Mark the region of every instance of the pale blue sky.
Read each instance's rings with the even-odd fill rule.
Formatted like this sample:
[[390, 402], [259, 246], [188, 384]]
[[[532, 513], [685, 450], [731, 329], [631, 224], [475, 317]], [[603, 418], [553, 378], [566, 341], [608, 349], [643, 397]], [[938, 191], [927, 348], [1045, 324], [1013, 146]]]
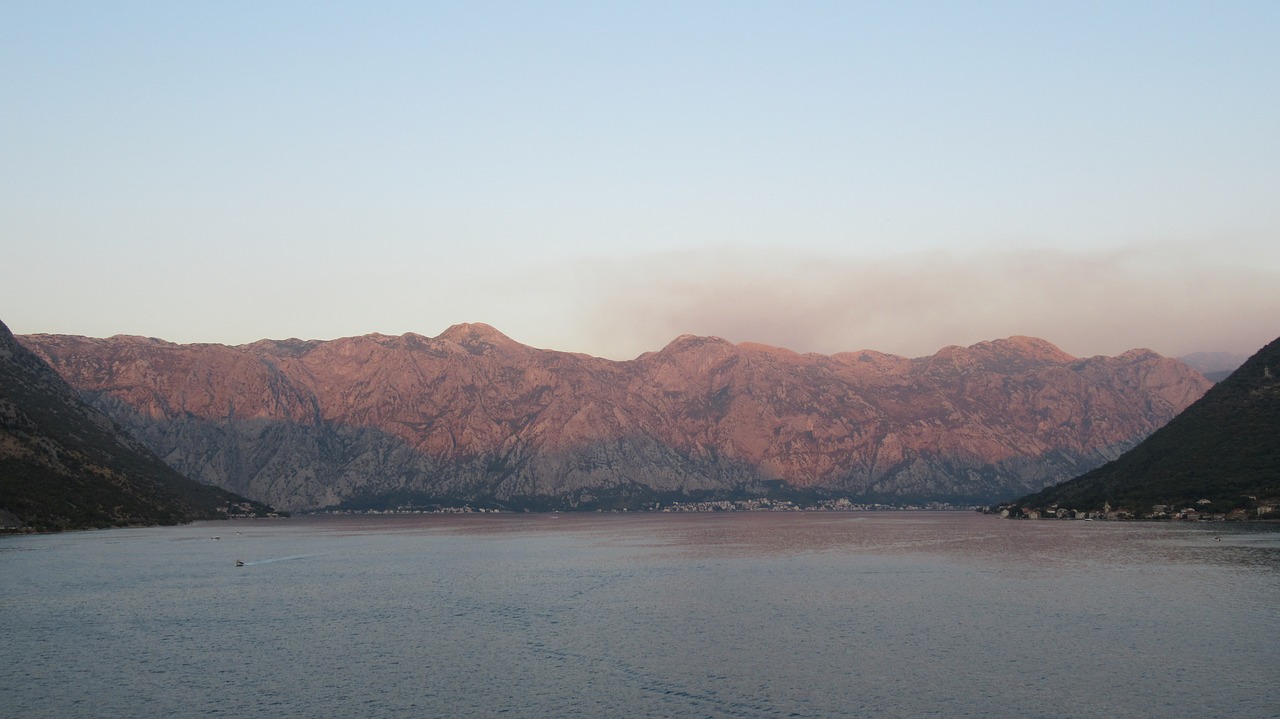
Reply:
[[666, 3], [202, 3], [5, 3], [0, 10], [0, 318], [18, 333], [143, 334], [177, 341], [246, 342], [265, 337], [329, 338], [374, 332], [436, 334], [457, 321], [486, 321], [525, 343], [626, 359], [687, 331], [825, 352], [870, 348], [913, 355], [1013, 334], [1037, 334], [1080, 356], [1146, 346], [1171, 355], [1203, 350], [1253, 351], [1280, 330], [1280, 2]]

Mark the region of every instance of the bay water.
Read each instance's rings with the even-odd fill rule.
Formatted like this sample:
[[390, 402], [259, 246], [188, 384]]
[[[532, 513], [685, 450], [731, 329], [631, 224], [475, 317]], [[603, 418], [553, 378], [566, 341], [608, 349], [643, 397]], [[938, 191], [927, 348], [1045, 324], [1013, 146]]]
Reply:
[[938, 717], [1280, 717], [1280, 526], [1011, 520], [962, 512], [719, 513], [715, 514], [409, 515], [303, 517], [0, 538], [0, 717]]

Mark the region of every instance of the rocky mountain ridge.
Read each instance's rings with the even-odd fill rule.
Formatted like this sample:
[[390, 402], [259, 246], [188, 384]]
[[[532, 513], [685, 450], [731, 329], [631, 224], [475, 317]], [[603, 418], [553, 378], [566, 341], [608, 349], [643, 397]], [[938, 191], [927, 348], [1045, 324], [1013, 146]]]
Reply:
[[889, 501], [941, 500], [981, 503], [1033, 491], [1093, 468], [1130, 448], [1203, 394], [1211, 383], [1185, 365], [1142, 349], [1113, 357], [1074, 358], [1042, 339], [1016, 337], [943, 350], [915, 359], [869, 351], [821, 355], [687, 334], [633, 360], [617, 361], [524, 346], [485, 324], [461, 324], [436, 337], [369, 335], [329, 341], [265, 340], [242, 346], [180, 345], [148, 338], [29, 335], [19, 338], [111, 417], [126, 426], [171, 465], [190, 476], [290, 510], [363, 503], [480, 502], [585, 506], [632, 505], [655, 498], [802, 491]]

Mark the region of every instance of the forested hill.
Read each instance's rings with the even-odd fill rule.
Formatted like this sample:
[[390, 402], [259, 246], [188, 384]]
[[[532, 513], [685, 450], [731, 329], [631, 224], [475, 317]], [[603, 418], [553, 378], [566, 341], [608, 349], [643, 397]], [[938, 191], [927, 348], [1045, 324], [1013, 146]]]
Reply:
[[1167, 505], [1179, 509], [1189, 507], [1218, 513], [1242, 508], [1257, 516], [1256, 508], [1280, 505], [1280, 338], [1258, 351], [1238, 369], [1166, 425], [1121, 457], [1081, 476], [1017, 500], [1016, 506], [1028, 508], [1060, 507], [1081, 510], [1098, 510], [1108, 503], [1114, 508], [1124, 508], [1138, 515], [1150, 514], [1154, 505]]

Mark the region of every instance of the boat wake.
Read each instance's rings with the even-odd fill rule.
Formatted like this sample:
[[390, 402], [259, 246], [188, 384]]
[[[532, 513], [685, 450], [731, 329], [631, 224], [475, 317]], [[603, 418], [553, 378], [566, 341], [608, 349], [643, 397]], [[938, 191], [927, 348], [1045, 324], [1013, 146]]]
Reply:
[[252, 566], [277, 562], [308, 558], [318, 556], [318, 554], [305, 554], [303, 555], [293, 555], [281, 557], [271, 558], [249, 561], [245, 561], [237, 560], [236, 566]]

